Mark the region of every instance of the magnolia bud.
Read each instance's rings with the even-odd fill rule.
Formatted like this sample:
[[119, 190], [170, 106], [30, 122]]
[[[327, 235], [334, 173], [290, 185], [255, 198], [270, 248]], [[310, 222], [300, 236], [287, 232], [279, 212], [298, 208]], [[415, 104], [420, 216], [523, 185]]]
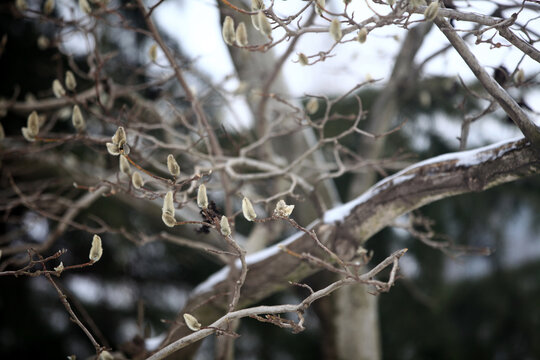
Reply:
[[224, 21], [223, 23], [222, 32], [223, 38], [226, 44], [231, 45], [235, 42], [235, 38], [234, 21], [230, 16], [226, 16]]
[[208, 206], [208, 201], [206, 187], [204, 184], [201, 184], [198, 189], [197, 202], [198, 206], [203, 209], [206, 209]]
[[153, 44], [150, 48], [149, 51], [149, 55], [150, 59], [152, 62], [156, 62], [157, 56], [157, 44]]
[[331, 23], [330, 27], [329, 28], [329, 32], [333, 39], [337, 42], [342, 38], [341, 24], [338, 18], [334, 18]]
[[87, 0], [79, 0], [79, 7], [84, 13], [89, 14], [92, 12], [91, 8]]
[[271, 25], [268, 19], [264, 13], [263, 11], [260, 11], [257, 16], [258, 16], [258, 23], [260, 32], [265, 35], [269, 37], [271, 37], [272, 29]]
[[0, 142], [4, 140], [5, 138], [5, 132], [3, 127], [1, 123], [0, 124]]
[[54, 270], [59, 273], [60, 273], [64, 270], [64, 266], [62, 261], [57, 267], [54, 267]]
[[251, 0], [251, 10], [254, 11], [260, 10], [264, 9], [264, 2], [261, 0]]
[[19, 11], [24, 12], [27, 8], [27, 4], [25, 0], [16, 0], [15, 3], [15, 5]]
[[135, 188], [138, 189], [142, 188], [144, 185], [144, 181], [140, 173], [135, 171], [132, 175], [132, 183]]
[[37, 136], [39, 132], [40, 125], [40, 121], [39, 116], [36, 111], [32, 111], [32, 113], [28, 116], [27, 121], [27, 126], [31, 135]]
[[126, 142], [126, 134], [124, 128], [121, 126], [120, 125], [115, 133], [115, 135], [111, 138], [113, 143], [117, 145], [119, 148], [123, 146]]
[[189, 329], [193, 331], [197, 331], [200, 330], [201, 326], [201, 325], [198, 321], [193, 315], [186, 313], [183, 316], [185, 322]]
[[366, 41], [368, 32], [366, 28], [364, 27], [358, 31], [357, 38], [358, 42], [363, 43]]
[[303, 66], [305, 66], [309, 64], [309, 61], [307, 57], [304, 53], [299, 53], [298, 56], [298, 62]]
[[72, 115], [72, 122], [73, 126], [78, 130], [76, 131], [83, 131], [85, 128], [86, 124], [84, 118], [78, 105], [74, 105]]
[[250, 200], [246, 197], [244, 197], [242, 201], [242, 209], [244, 217], [249, 221], [253, 221], [255, 220], [257, 216], [252, 204]]
[[239, 22], [241, 23], [237, 26], [236, 33], [236, 41], [237, 45], [244, 47], [248, 45], [248, 38], [246, 28], [244, 22]]
[[294, 205], [287, 205], [284, 200], [279, 200], [276, 206], [274, 211], [274, 215], [282, 217], [289, 217], [294, 209]]
[[523, 69], [520, 68], [516, 73], [514, 77], [514, 79], [515, 83], [519, 85], [525, 82], [525, 75]]
[[173, 193], [172, 191], [168, 191], [165, 196], [163, 205], [162, 210], [163, 213], [166, 213], [172, 216], [174, 216], [175, 212], [174, 205], [173, 197]]
[[95, 262], [99, 261], [103, 253], [101, 238], [97, 235], [93, 236], [92, 244], [89, 255], [89, 259]]
[[171, 214], [162, 213], [162, 220], [166, 226], [170, 227], [174, 227], [176, 225], [176, 221], [175, 217], [170, 215]]
[[114, 356], [110, 353], [107, 351], [102, 351], [100, 355], [98, 360], [114, 360]]
[[431, 2], [429, 6], [426, 9], [424, 13], [424, 15], [425, 19], [429, 21], [433, 21], [437, 15], [438, 13], [439, 7], [438, 0], [434, 0], [436, 1]]
[[44, 50], [48, 48], [50, 45], [50, 40], [46, 37], [42, 35], [38, 37], [37, 41], [37, 45], [40, 50]]
[[309, 114], [314, 114], [318, 111], [319, 107], [319, 103], [317, 99], [312, 97], [307, 103], [306, 106], [306, 110], [308, 113]]
[[227, 236], [226, 237], [231, 235], [231, 229], [229, 224], [228, 219], [226, 216], [222, 216], [221, 220], [220, 221], [220, 231], [223, 236]]
[[418, 8], [416, 7], [424, 5], [426, 4], [425, 0], [410, 0], [410, 6], [411, 4], [414, 8]]
[[167, 158], [167, 164], [168, 170], [172, 176], [178, 177], [180, 173], [180, 167], [172, 154], [169, 154]]
[[119, 167], [121, 172], [128, 176], [131, 176], [131, 170], [129, 162], [126, 157], [127, 156], [121, 155], [120, 154]]
[[323, 10], [321, 10], [325, 8], [325, 0], [316, 0], [315, 5], [315, 10], [318, 15], [322, 16], [323, 12]]
[[65, 82], [66, 88], [72, 91], [75, 90], [75, 89], [77, 85], [75, 77], [73, 73], [69, 70], [67, 70], [65, 76]]
[[46, 0], [46, 1], [44, 4], [43, 11], [45, 15], [50, 15], [52, 12], [54, 8], [55, 4], [55, 0]]
[[56, 78], [53, 82], [52, 87], [53, 93], [55, 97], [60, 98], [64, 96], [66, 92], [60, 81], [57, 79]]

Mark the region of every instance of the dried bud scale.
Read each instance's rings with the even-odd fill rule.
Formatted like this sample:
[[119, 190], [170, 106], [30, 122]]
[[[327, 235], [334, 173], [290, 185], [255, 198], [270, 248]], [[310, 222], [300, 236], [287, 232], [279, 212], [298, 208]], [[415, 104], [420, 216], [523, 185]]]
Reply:
[[76, 130], [80, 132], [84, 130], [86, 126], [86, 124], [84, 118], [78, 105], [74, 105], [72, 113], [72, 123]]
[[66, 88], [72, 91], [76, 89], [77, 83], [74, 74], [69, 70], [67, 70], [65, 76], [65, 82]]
[[198, 321], [193, 315], [186, 313], [182, 315], [184, 316], [183, 317], [185, 322], [189, 329], [193, 331], [197, 331], [200, 330], [201, 326], [201, 325]]
[[294, 208], [294, 205], [287, 205], [284, 200], [279, 200], [274, 210], [274, 215], [282, 217], [288, 217], [291, 215]]
[[220, 221], [220, 231], [223, 236], [227, 236], [226, 237], [231, 235], [231, 230], [229, 222], [227, 217], [223, 215]]
[[203, 209], [207, 209], [208, 205], [208, 199], [207, 195], [206, 186], [203, 184], [201, 184], [198, 189], [197, 199], [197, 203], [199, 207]]
[[235, 36], [234, 21], [230, 16], [226, 16], [224, 21], [223, 23], [222, 32], [223, 38], [226, 44], [231, 45], [233, 45], [235, 41]]
[[58, 79], [55, 79], [52, 84], [52, 89], [53, 93], [56, 98], [62, 98], [66, 93], [64, 88], [61, 83]]
[[244, 47], [248, 45], [248, 39], [246, 27], [244, 22], [240, 22], [236, 30], [236, 42], [238, 46]]
[[172, 154], [169, 154], [167, 158], [167, 167], [170, 174], [176, 177], [178, 177], [180, 174], [180, 167]]
[[337, 42], [342, 38], [341, 24], [338, 18], [334, 18], [331, 23], [331, 24], [329, 28], [329, 32], [333, 39]]
[[254, 221], [255, 220], [257, 216], [253, 206], [250, 200], [246, 197], [244, 197], [242, 201], [242, 211], [244, 216], [246, 220], [250, 221]]
[[93, 237], [91, 249], [89, 255], [89, 259], [95, 262], [99, 261], [103, 253], [102, 244], [101, 238], [97, 235], [94, 235]]

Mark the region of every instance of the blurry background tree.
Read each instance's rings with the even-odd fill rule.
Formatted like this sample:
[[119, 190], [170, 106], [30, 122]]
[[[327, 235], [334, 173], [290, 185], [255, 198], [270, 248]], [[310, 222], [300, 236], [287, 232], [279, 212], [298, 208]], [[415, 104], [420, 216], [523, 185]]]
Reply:
[[[0, 245], [0, 358], [60, 358], [70, 355], [141, 359], [145, 358], [372, 359], [539, 358], [540, 244], [538, 237], [539, 180], [534, 176], [540, 169], [538, 118], [538, 1], [322, 1], [125, 1], [18, 0], [0, 5], [1, 226]], [[205, 63], [210, 57], [232, 65], [222, 77]], [[457, 63], [468, 65], [459, 70], [464, 79], [439, 69]], [[213, 33], [219, 33], [229, 52], [211, 44]], [[373, 53], [373, 44], [392, 49], [389, 57]], [[210, 56], [192, 52], [194, 48], [211, 47]], [[502, 57], [505, 61], [488, 68], [490, 57]], [[313, 93], [302, 71], [321, 89]], [[343, 68], [328, 75], [327, 64]], [[351, 57], [351, 49], [360, 49], [361, 56]]]

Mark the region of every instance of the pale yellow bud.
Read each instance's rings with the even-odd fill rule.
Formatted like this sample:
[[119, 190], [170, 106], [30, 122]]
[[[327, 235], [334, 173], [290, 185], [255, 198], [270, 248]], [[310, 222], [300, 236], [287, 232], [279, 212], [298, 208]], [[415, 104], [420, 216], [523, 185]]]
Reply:
[[101, 238], [97, 235], [93, 236], [92, 244], [89, 255], [89, 259], [95, 262], [99, 261], [103, 253]]
[[251, 10], [254, 11], [260, 10], [264, 9], [264, 2], [261, 0], [251, 0]]
[[388, 5], [393, 6], [395, 2], [395, 0], [387, 0]]
[[323, 12], [323, 10], [325, 7], [325, 0], [316, 0], [315, 4], [315, 10], [318, 15], [322, 16]]
[[130, 177], [131, 175], [131, 171], [130, 164], [126, 157], [124, 155], [120, 155], [119, 164], [120, 171], [124, 174]]
[[258, 18], [259, 31], [263, 34], [269, 37], [271, 37], [272, 31], [272, 27], [268, 19], [262, 10], [257, 14]]
[[48, 48], [50, 45], [50, 40], [46, 37], [42, 35], [38, 37], [37, 41], [37, 45], [40, 50], [44, 50]]
[[64, 266], [62, 261], [57, 267], [54, 267], [54, 270], [59, 273], [60, 273], [64, 270]]
[[44, 4], [43, 11], [45, 15], [50, 15], [52, 12], [54, 8], [55, 4], [55, 0], [46, 0]]
[[110, 353], [107, 351], [102, 351], [100, 355], [98, 360], [114, 360], [114, 356]]
[[226, 44], [231, 45], [233, 45], [235, 41], [235, 36], [234, 21], [230, 16], [226, 16], [224, 21], [223, 23], [222, 32], [223, 38]]
[[435, 0], [427, 7], [424, 13], [424, 15], [425, 19], [429, 21], [433, 21], [436, 17], [438, 13], [439, 9], [439, 5], [438, 0]]
[[520, 68], [516, 73], [514, 79], [515, 83], [519, 85], [525, 82], [525, 77], [524, 70]]
[[251, 15], [251, 19], [253, 27], [257, 30], [259, 30], [259, 28], [258, 15]]
[[167, 164], [168, 170], [172, 176], [178, 177], [180, 174], [180, 167], [172, 154], [169, 154], [167, 158]]
[[166, 226], [170, 227], [174, 227], [176, 225], [176, 221], [175, 217], [171, 215], [166, 213], [162, 213], [162, 220]]
[[248, 37], [245, 24], [244, 22], [239, 22], [241, 23], [237, 26], [236, 33], [236, 42], [238, 46], [240, 46], [244, 47], [248, 45]]
[[206, 186], [203, 184], [201, 184], [198, 189], [197, 199], [197, 203], [200, 208], [205, 209], [208, 207], [208, 199], [207, 195]]
[[16, 0], [15, 3], [16, 6], [19, 11], [23, 12], [27, 9], [27, 5], [26, 0]]
[[65, 82], [66, 88], [72, 91], [75, 90], [75, 89], [77, 85], [76, 79], [73, 73], [69, 70], [67, 70], [65, 76]]
[[89, 14], [90, 14], [92, 10], [87, 0], [79, 0], [79, 7], [84, 13]]
[[284, 200], [279, 200], [276, 206], [274, 211], [274, 215], [282, 217], [289, 217], [294, 209], [294, 205], [287, 205]]
[[162, 212], [168, 214], [172, 216], [174, 216], [175, 212], [174, 206], [173, 193], [172, 191], [168, 191], [165, 196], [164, 199], [163, 207], [162, 208]]
[[189, 329], [193, 331], [197, 331], [200, 330], [201, 326], [201, 325], [198, 321], [193, 315], [186, 313], [182, 315], [184, 316], [183, 317], [185, 322]]
[[338, 18], [334, 18], [331, 23], [330, 27], [329, 28], [329, 32], [333, 39], [337, 42], [342, 38], [341, 24]]
[[144, 181], [140, 173], [135, 171], [132, 175], [132, 183], [135, 188], [138, 189], [142, 188], [144, 185]]
[[61, 83], [58, 79], [55, 79], [52, 84], [52, 87], [53, 93], [56, 98], [60, 98], [64, 96], [66, 93], [64, 88]]
[[123, 146], [126, 142], [126, 134], [124, 128], [121, 126], [120, 125], [115, 133], [115, 135], [111, 138], [113, 143], [117, 145], [119, 148]]
[[149, 50], [149, 55], [150, 59], [152, 62], [156, 62], [157, 56], [157, 44], [152, 44]]
[[83, 131], [85, 128], [86, 124], [84, 118], [78, 105], [74, 105], [73, 109], [72, 118], [72, 122], [73, 126], [78, 130], [76, 131]]
[[220, 221], [220, 231], [223, 236], [227, 236], [226, 237], [231, 235], [231, 230], [228, 219], [226, 216], [222, 216], [221, 220]]
[[118, 147], [116, 144], [107, 142], [106, 144], [107, 150], [111, 155], [116, 156], [120, 155], [120, 152]]
[[307, 57], [304, 53], [299, 53], [298, 56], [298, 62], [303, 66], [305, 66], [309, 64], [309, 61]]
[[5, 132], [3, 127], [1, 123], [0, 124], [0, 142], [4, 140], [5, 138]]
[[28, 116], [27, 121], [27, 127], [30, 135], [37, 136], [39, 132], [40, 126], [40, 119], [38, 114], [36, 111], [32, 111], [32, 113]]
[[21, 130], [23, 136], [26, 140], [30, 142], [34, 142], [36, 136], [30, 133], [28, 128], [26, 127], [22, 127]]
[[244, 217], [249, 221], [253, 221], [255, 220], [257, 216], [252, 204], [250, 200], [246, 197], [244, 197], [242, 201], [242, 209]]
[[357, 38], [358, 42], [363, 43], [367, 40], [368, 30], [364, 27], [358, 31]]
[[426, 4], [425, 0], [410, 0], [410, 5], [411, 5], [415, 8], [420, 7], [418, 6], [426, 5]]
[[317, 99], [312, 97], [307, 103], [306, 106], [306, 110], [308, 114], [313, 114], [317, 112], [319, 108], [319, 103]]

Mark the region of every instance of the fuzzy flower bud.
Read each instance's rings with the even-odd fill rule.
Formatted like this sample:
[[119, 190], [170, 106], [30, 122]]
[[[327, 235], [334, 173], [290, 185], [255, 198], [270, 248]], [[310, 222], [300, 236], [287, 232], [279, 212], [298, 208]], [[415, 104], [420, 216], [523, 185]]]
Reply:
[[74, 74], [69, 70], [67, 70], [65, 76], [65, 82], [66, 88], [72, 91], [76, 89], [77, 83]]
[[206, 186], [203, 184], [201, 184], [198, 189], [197, 199], [197, 203], [200, 208], [205, 209], [208, 207], [208, 199], [207, 195]]
[[280, 200], [276, 205], [274, 212], [274, 215], [282, 217], [289, 217], [294, 209], [294, 205], [287, 205], [284, 200]]
[[424, 14], [425, 19], [429, 21], [433, 21], [436, 17], [438, 13], [439, 9], [439, 7], [438, 0], [434, 0], [436, 1], [432, 1], [425, 11]]
[[227, 236], [226, 237], [231, 235], [231, 230], [228, 219], [226, 216], [222, 216], [221, 220], [220, 221], [220, 231], [223, 236]]
[[426, 4], [425, 0], [410, 0], [409, 4], [413, 6], [413, 8], [416, 8], [423, 5], [427, 5]]
[[157, 46], [158, 45], [154, 44], [150, 47], [149, 51], [149, 55], [150, 59], [152, 62], [156, 62], [157, 56]]
[[113, 143], [107, 142], [106, 144], [107, 150], [111, 155], [116, 156], [120, 155], [120, 151], [117, 145]]
[[330, 27], [329, 28], [329, 32], [333, 39], [337, 42], [342, 38], [341, 24], [338, 18], [334, 18], [331, 23]]
[[135, 188], [138, 189], [142, 188], [144, 185], [144, 181], [140, 173], [138, 172], [134, 172], [132, 175], [132, 183]]
[[257, 16], [258, 18], [259, 31], [264, 35], [268, 36], [266, 37], [271, 37], [272, 29], [271, 25], [267, 17], [266, 16], [263, 11], [260, 11]]
[[244, 47], [248, 45], [248, 39], [246, 27], [244, 22], [239, 22], [241, 23], [237, 26], [236, 33], [236, 42], [238, 46], [240, 46]]
[[15, 5], [20, 12], [24, 12], [27, 8], [27, 5], [26, 0], [16, 0], [15, 3]]
[[165, 195], [162, 211], [162, 219], [165, 224], [170, 227], [171, 227], [175, 226], [176, 222], [174, 215], [175, 213], [173, 198], [173, 193], [174, 192], [170, 191]]
[[315, 10], [318, 15], [322, 16], [323, 12], [323, 10], [321, 10], [325, 8], [325, 0], [316, 0], [315, 5]]
[[103, 253], [102, 243], [101, 239], [98, 235], [94, 235], [93, 237], [92, 244], [89, 255], [89, 259], [95, 262], [99, 261]]
[[84, 118], [78, 105], [74, 105], [72, 115], [72, 123], [73, 125], [79, 132], [84, 130], [86, 125]]
[[125, 155], [120, 155], [119, 166], [121, 172], [126, 175], [130, 177], [131, 175], [131, 170], [130, 165], [128, 160]]
[[0, 124], [0, 142], [4, 140], [5, 138], [5, 132], [3, 127], [1, 123]]
[[230, 16], [226, 16], [224, 22], [223, 21], [222, 32], [223, 38], [226, 44], [231, 45], [235, 42], [235, 36], [234, 21]]
[[264, 9], [264, 2], [261, 0], [251, 0], [251, 10], [254, 11], [260, 10]]
[[42, 35], [38, 37], [37, 41], [37, 45], [40, 50], [44, 50], [48, 48], [50, 45], [50, 40], [46, 37]]
[[298, 56], [298, 62], [303, 66], [305, 66], [309, 64], [309, 61], [307, 57], [304, 53], [299, 53]]
[[54, 271], [59, 272], [57, 273], [61, 273], [64, 269], [64, 267], [63, 262], [59, 262], [61, 263], [56, 267], [54, 267]]
[[311, 115], [316, 113], [318, 111], [319, 107], [319, 103], [317, 99], [313, 97], [307, 102], [306, 107], [306, 109], [307, 113]]
[[185, 322], [189, 329], [193, 331], [197, 331], [200, 330], [201, 326], [201, 325], [198, 321], [193, 315], [186, 313], [182, 315], [184, 316], [183, 317]]
[[524, 71], [521, 67], [516, 73], [514, 77], [514, 80], [517, 85], [519, 85], [525, 82], [525, 76]]
[[167, 164], [168, 170], [172, 176], [178, 177], [180, 173], [180, 167], [172, 154], [169, 154], [167, 158]]
[[52, 12], [54, 8], [55, 4], [55, 0], [46, 0], [46, 1], [44, 4], [43, 11], [45, 15], [50, 15]]
[[358, 42], [363, 43], [367, 40], [368, 30], [364, 27], [358, 31], [357, 38]]
[[120, 147], [124, 144], [126, 143], [126, 134], [124, 128], [121, 126], [120, 126], [115, 133], [115, 135], [111, 138], [113, 143]]
[[87, 0], [79, 0], [78, 3], [79, 3], [79, 7], [84, 13], [89, 14], [90, 14], [92, 10]]
[[53, 93], [56, 98], [60, 98], [64, 96], [66, 93], [64, 88], [61, 83], [58, 79], [55, 79], [52, 84], [52, 87]]
[[40, 121], [39, 117], [36, 111], [33, 111], [29, 116], [27, 120], [27, 127], [20, 128], [25, 139], [31, 142], [35, 141], [35, 137], [39, 134]]
[[250, 200], [246, 197], [244, 197], [242, 201], [242, 209], [244, 217], [249, 221], [253, 221], [255, 220], [257, 216], [252, 204]]

